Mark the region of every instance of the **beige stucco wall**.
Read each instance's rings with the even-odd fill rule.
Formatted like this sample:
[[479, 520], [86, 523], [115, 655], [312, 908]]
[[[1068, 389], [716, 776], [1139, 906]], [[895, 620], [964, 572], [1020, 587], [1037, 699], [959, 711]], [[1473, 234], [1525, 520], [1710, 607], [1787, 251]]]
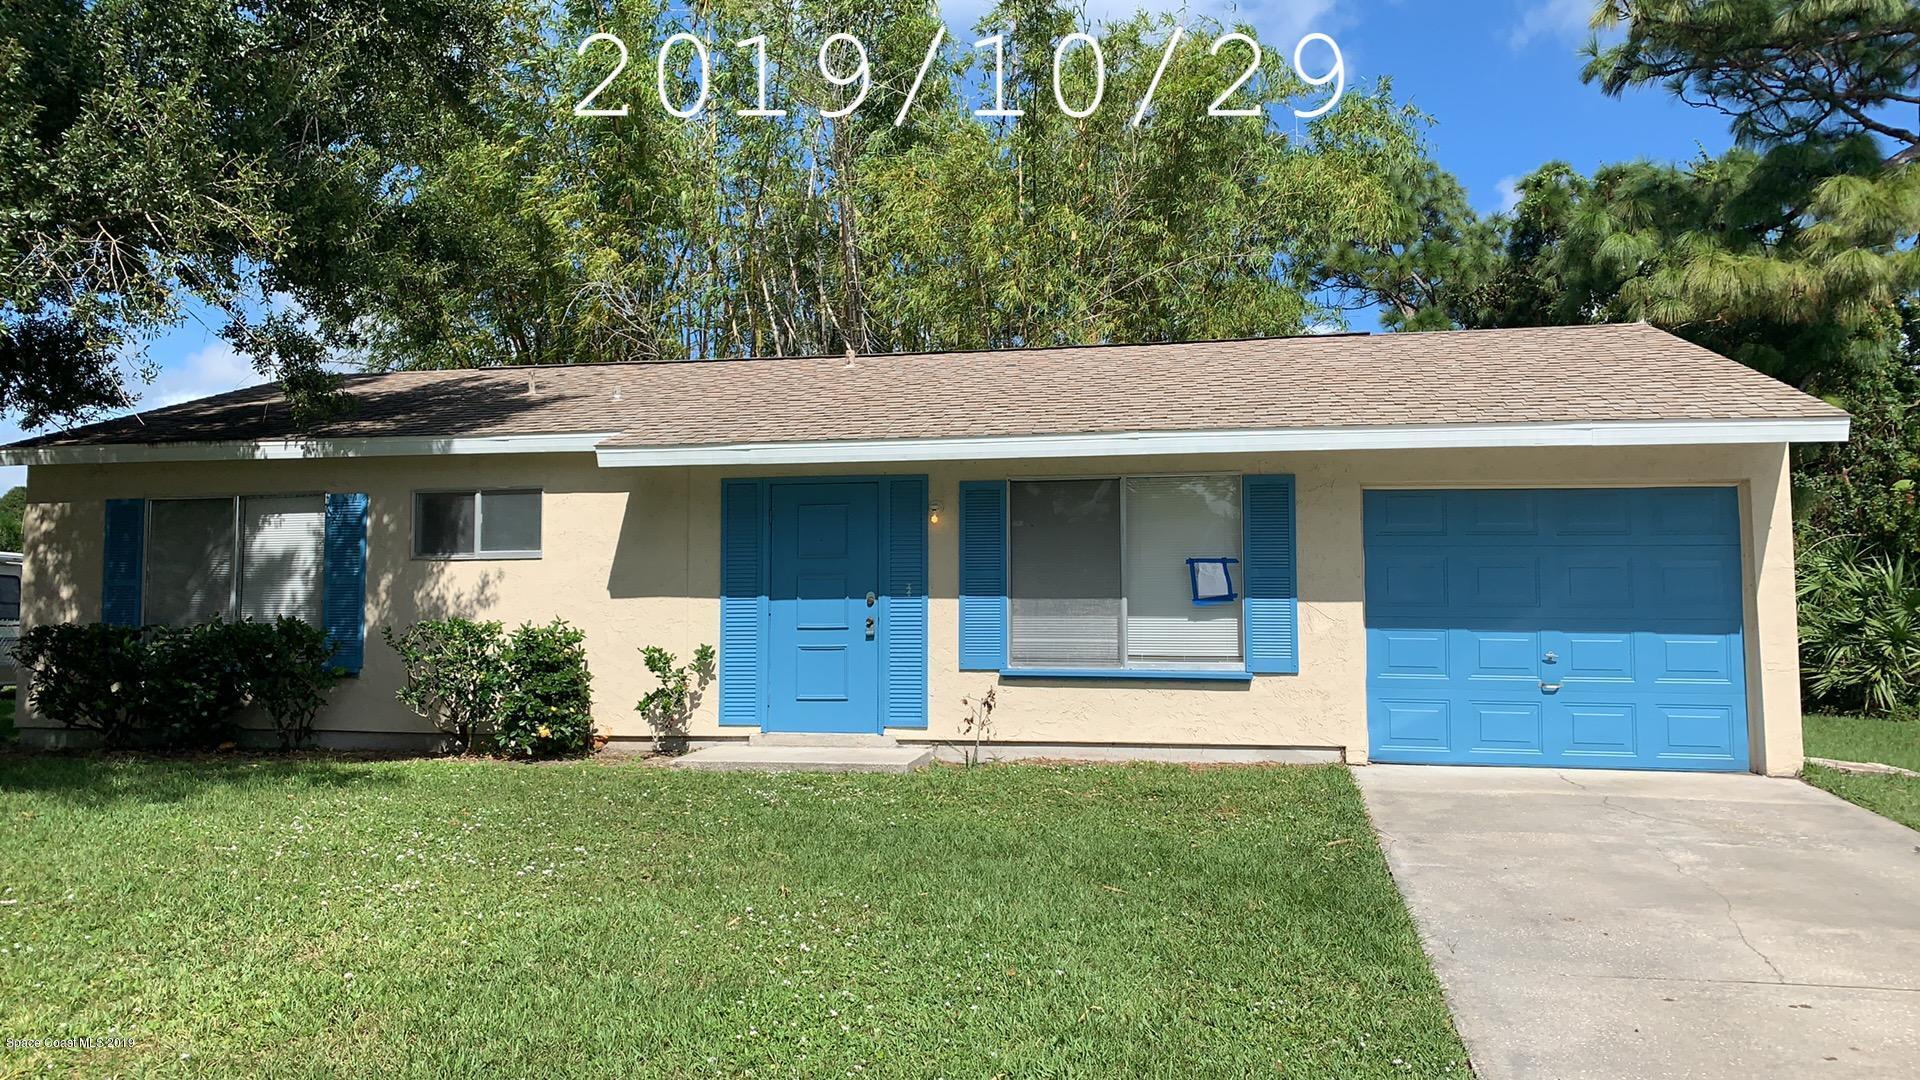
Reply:
[[[719, 636], [719, 480], [734, 475], [928, 474], [931, 500], [947, 510], [930, 529], [930, 731], [901, 737], [957, 738], [964, 696], [982, 694], [998, 677], [957, 670], [957, 497], [960, 481], [1025, 476], [1221, 471], [1294, 474], [1298, 481], [1301, 673], [1239, 684], [1016, 681], [1003, 685], [995, 718], [995, 737], [1012, 742], [1340, 748], [1355, 762], [1365, 758], [1362, 493], [1367, 487], [1735, 484], [1740, 489], [1747, 538], [1746, 585], [1749, 698], [1755, 768], [1777, 774], [1796, 772], [1802, 761], [1786, 447], [1770, 445], [1672, 448], [1382, 451], [877, 465], [780, 469], [600, 469], [589, 454], [36, 467], [30, 471], [23, 616], [31, 623], [98, 618], [104, 499], [264, 492], [363, 491], [370, 495], [369, 636], [364, 676], [341, 687], [320, 724], [339, 731], [418, 731], [420, 723], [392, 697], [401, 671], [377, 630], [431, 615], [477, 615], [513, 623], [564, 616], [587, 631], [599, 727], [616, 738], [648, 735], [632, 705], [651, 683], [637, 651], [656, 643], [683, 655]], [[408, 532], [413, 490], [464, 485], [543, 487], [544, 558], [518, 561], [432, 561], [411, 559]], [[742, 733], [716, 725], [716, 696], [709, 692], [691, 731], [696, 737]]]

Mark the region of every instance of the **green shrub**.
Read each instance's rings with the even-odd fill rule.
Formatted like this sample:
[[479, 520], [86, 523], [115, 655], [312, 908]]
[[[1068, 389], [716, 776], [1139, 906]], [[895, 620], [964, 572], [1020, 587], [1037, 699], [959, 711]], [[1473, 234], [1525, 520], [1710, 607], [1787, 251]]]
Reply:
[[454, 739], [460, 749], [472, 749], [476, 740], [490, 734], [504, 687], [501, 623], [453, 618], [421, 621], [396, 636], [391, 627], [383, 628], [383, 638], [400, 656], [405, 666], [405, 683], [396, 693], [400, 701]]
[[346, 675], [332, 664], [333, 650], [325, 632], [299, 619], [285, 616], [270, 624], [243, 623], [254, 636], [250, 652], [253, 662], [249, 678], [250, 696], [273, 723], [284, 749], [294, 749], [311, 739], [315, 717], [332, 686]]
[[238, 736], [238, 715], [250, 704], [261, 704], [289, 748], [310, 735], [313, 718], [324, 702], [326, 691], [341, 675], [330, 666], [331, 652], [323, 632], [297, 619], [283, 618], [275, 623], [215, 621], [182, 627], [153, 626], [141, 630], [96, 624], [58, 624], [35, 627], [23, 634], [15, 652], [35, 710], [66, 727], [97, 731], [107, 747], [153, 746], [180, 749], [215, 747]]
[[655, 731], [657, 741], [664, 749], [674, 749], [673, 743], [684, 742], [691, 714], [698, 704], [701, 694], [714, 677], [716, 652], [711, 645], [703, 644], [696, 649], [690, 664], [681, 666], [674, 654], [661, 647], [649, 646], [642, 649], [643, 662], [659, 684], [636, 704], [636, 708]]
[[499, 751], [518, 757], [543, 758], [584, 753], [592, 740], [591, 679], [584, 647], [584, 632], [559, 619], [544, 627], [526, 623], [513, 632], [502, 652], [506, 686], [500, 705], [495, 741]]
[[1920, 573], [1905, 557], [1865, 553], [1843, 542], [1833, 541], [1805, 548], [1800, 558], [1799, 611], [1802, 671], [1809, 704], [1834, 711], [1899, 713], [1920, 699]]
[[169, 749], [205, 749], [234, 739], [238, 732], [237, 716], [248, 702], [248, 682], [253, 666], [247, 645], [253, 628], [247, 623], [216, 621], [179, 627], [155, 626], [145, 630], [146, 651], [142, 692], [143, 726], [149, 741]]
[[21, 678], [28, 680], [31, 706], [43, 716], [68, 728], [96, 731], [108, 748], [121, 748], [138, 742], [143, 714], [143, 689], [146, 645], [137, 629], [97, 624], [54, 624], [30, 627], [21, 636], [13, 650]]

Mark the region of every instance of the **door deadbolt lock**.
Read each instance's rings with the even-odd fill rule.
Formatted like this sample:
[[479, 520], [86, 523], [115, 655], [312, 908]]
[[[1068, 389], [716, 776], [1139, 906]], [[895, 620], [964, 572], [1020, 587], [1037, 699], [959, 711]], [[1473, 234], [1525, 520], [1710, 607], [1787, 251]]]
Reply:
[[1550, 664], [1556, 663], [1558, 659], [1557, 653], [1553, 651], [1548, 651], [1543, 658], [1544, 662]]
[[870, 608], [875, 606], [877, 599], [876, 594], [872, 592], [867, 593], [865, 598], [866, 606]]

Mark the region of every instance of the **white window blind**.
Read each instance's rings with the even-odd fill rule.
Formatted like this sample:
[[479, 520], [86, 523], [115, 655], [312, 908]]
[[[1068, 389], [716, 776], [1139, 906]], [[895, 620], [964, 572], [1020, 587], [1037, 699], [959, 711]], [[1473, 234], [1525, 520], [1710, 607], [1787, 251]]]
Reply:
[[240, 616], [266, 622], [289, 615], [319, 626], [321, 614], [325, 526], [324, 498], [316, 495], [247, 497], [240, 502], [243, 546]]
[[[1241, 612], [1239, 604], [1195, 604], [1188, 558], [1241, 558], [1243, 538], [1239, 479], [1231, 476], [1135, 477], [1126, 480], [1126, 640], [1129, 660], [1150, 663], [1231, 662], [1241, 660]], [[1238, 563], [1229, 568], [1237, 592], [1241, 585]]]
[[147, 543], [144, 555], [146, 580], [144, 614], [145, 622], [172, 625], [184, 625], [232, 615], [235, 576], [234, 553], [235, 503], [232, 498], [157, 500], [150, 503]]
[[1116, 667], [1122, 664], [1120, 485], [1116, 480], [1013, 482], [1009, 492], [1009, 662], [1015, 667]]

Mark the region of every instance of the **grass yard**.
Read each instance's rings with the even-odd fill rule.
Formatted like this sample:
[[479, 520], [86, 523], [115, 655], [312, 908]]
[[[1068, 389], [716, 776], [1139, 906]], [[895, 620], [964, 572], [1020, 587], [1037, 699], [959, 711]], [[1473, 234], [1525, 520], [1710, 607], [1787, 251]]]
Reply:
[[[1805, 719], [1804, 745], [1807, 755], [1848, 761], [1877, 762], [1920, 771], [1920, 723], [1869, 718], [1809, 715]], [[1920, 778], [1880, 775], [1852, 774], [1808, 764], [1804, 777], [1811, 783], [1848, 800], [1915, 829], [1920, 829]]]
[[0, 1073], [493, 1076], [1465, 1076], [1464, 1053], [1348, 775], [1340, 767], [1195, 770], [1157, 766], [941, 768], [910, 776], [692, 775], [634, 763], [525, 766], [459, 761], [158, 762], [0, 756], [0, 1007], [6, 1039], [132, 1036], [133, 1048], [5, 1050]]

